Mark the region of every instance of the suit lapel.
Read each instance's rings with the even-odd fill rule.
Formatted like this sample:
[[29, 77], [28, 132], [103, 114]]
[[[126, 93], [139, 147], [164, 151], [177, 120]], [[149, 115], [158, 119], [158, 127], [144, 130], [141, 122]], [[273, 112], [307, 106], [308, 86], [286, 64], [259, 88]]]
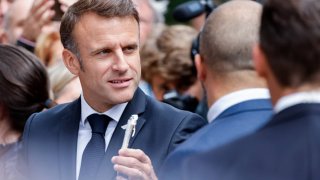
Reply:
[[121, 117], [114, 132], [110, 141], [105, 155], [104, 160], [101, 164], [99, 171], [97, 176], [99, 180], [102, 179], [106, 180], [107, 179], [115, 179], [112, 177], [115, 177], [116, 173], [113, 169], [113, 164], [110, 159], [114, 156], [118, 155], [118, 152], [122, 145], [122, 141], [124, 136], [125, 130], [122, 129], [122, 126], [126, 125], [128, 119], [134, 114], [138, 114], [139, 118], [137, 122], [135, 136], [131, 139], [129, 143], [129, 147], [130, 147], [145, 123], [145, 119], [140, 117], [141, 114], [145, 111], [146, 101], [146, 95], [138, 88], [133, 98], [128, 104]]
[[60, 173], [60, 178], [58, 179], [65, 180], [76, 180], [76, 164], [77, 146], [77, 142], [79, 126], [81, 111], [81, 104], [80, 97], [79, 99], [71, 103], [69, 107], [66, 111], [63, 116], [58, 123], [61, 123], [60, 127], [59, 138], [59, 153]]
[[144, 124], [146, 120], [147, 119], [145, 119], [142, 117], [140, 117], [137, 122], [136, 127], [135, 134], [133, 136], [130, 140], [129, 145], [128, 147], [131, 148], [133, 143], [138, 135]]

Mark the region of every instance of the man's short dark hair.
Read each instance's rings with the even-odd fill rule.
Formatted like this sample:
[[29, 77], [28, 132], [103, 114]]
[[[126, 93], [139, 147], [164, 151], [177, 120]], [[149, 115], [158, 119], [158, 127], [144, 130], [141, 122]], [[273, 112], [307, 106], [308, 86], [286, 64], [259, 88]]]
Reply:
[[298, 87], [305, 83], [309, 83], [320, 82], [320, 0], [267, 0], [264, 5], [263, 9], [260, 32], [260, 41], [261, 47], [268, 60], [269, 65], [278, 81], [282, 86], [293, 87]]
[[61, 40], [64, 47], [69, 50], [75, 54], [80, 58], [79, 53], [77, 49], [77, 45], [73, 36], [72, 33], [76, 24], [84, 14], [91, 12], [96, 14], [107, 18], [120, 17], [132, 17], [139, 23], [139, 15], [133, 4], [131, 0], [78, 0], [76, 3], [69, 7], [68, 11], [64, 15], [62, 19], [60, 30]]

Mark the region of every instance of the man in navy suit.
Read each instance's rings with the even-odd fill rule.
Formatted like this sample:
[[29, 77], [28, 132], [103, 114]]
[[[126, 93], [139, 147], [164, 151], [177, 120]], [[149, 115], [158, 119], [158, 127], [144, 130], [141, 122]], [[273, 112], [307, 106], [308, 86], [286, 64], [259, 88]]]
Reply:
[[[72, 73], [78, 76], [81, 82], [83, 92], [80, 98], [72, 103], [61, 105], [41, 113], [32, 115], [28, 120], [23, 137], [24, 148], [22, 154], [25, 165], [23, 169], [28, 179], [37, 180], [76, 180], [80, 179], [97, 180], [115, 179], [117, 173], [130, 179], [156, 179], [155, 173], [162, 164], [164, 159], [177, 145], [185, 140], [195, 131], [207, 123], [200, 116], [187, 112], [178, 110], [168, 105], [158, 102], [147, 96], [137, 87], [140, 79], [139, 32], [139, 19], [138, 14], [131, 0], [79, 0], [67, 10], [62, 20], [60, 31], [61, 39], [64, 46], [63, 59], [66, 66]], [[129, 148], [120, 150], [126, 127], [127, 121], [133, 114], [138, 115], [138, 119], [129, 142]], [[99, 150], [99, 159], [90, 164], [82, 163], [87, 162], [98, 156], [98, 148], [94, 149], [94, 145], [105, 150], [102, 157]], [[81, 173], [90, 169], [90, 178], [82, 178]], [[107, 128], [101, 132], [102, 127], [94, 128], [97, 123]], [[97, 117], [104, 117], [100, 120], [96, 121]], [[92, 124], [92, 114], [99, 114], [94, 116]], [[110, 122], [107, 126], [104, 122]]]
[[196, 58], [196, 65], [198, 74], [198, 78], [202, 81], [207, 93], [209, 109], [208, 118], [210, 124], [198, 131], [190, 138], [169, 155], [164, 164], [159, 177], [161, 179], [180, 179], [182, 170], [181, 167], [186, 157], [209, 149], [213, 149], [253, 132], [266, 123], [272, 114], [272, 107], [268, 91], [265, 87], [264, 81], [254, 71], [251, 51], [253, 44], [257, 42], [260, 21], [259, 17], [261, 13], [262, 6], [256, 2], [250, 1], [232, 1], [224, 4], [213, 11], [208, 18], [201, 34], [200, 41], [200, 54]]
[[237, 180], [311, 180], [320, 179], [320, 88], [319, 84], [320, 80], [320, 0], [289, 0], [285, 1], [273, 0], [267, 0], [263, 7], [260, 32], [260, 43], [254, 47], [254, 60], [257, 72], [267, 80], [276, 113], [269, 123], [255, 133], [228, 145], [215, 150], [210, 150], [202, 154], [193, 156], [182, 165], [184, 170], [183, 179], [204, 179]]

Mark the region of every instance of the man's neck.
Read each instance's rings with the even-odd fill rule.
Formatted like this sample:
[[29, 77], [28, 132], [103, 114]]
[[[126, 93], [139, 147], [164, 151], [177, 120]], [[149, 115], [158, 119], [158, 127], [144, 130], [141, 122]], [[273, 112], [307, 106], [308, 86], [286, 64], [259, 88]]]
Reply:
[[209, 106], [222, 97], [233, 92], [246, 89], [257, 88], [266, 88], [265, 81], [257, 76], [255, 73], [247, 72], [248, 73], [243, 73], [241, 74], [235, 73], [227, 78], [212, 78], [210, 82], [206, 83], [207, 87], [206, 86], [207, 91], [208, 103]]

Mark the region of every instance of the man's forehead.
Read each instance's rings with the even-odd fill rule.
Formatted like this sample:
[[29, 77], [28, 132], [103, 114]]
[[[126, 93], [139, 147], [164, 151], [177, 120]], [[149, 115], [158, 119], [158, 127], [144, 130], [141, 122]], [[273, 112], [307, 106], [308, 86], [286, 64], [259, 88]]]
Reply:
[[95, 18], [99, 19], [103, 21], [110, 21], [117, 20], [115, 21], [122, 20], [129, 20], [133, 22], [136, 22], [138, 25], [138, 23], [134, 16], [129, 16], [131, 15], [125, 16], [121, 16], [107, 17], [99, 15], [93, 12], [88, 12], [82, 15], [81, 16], [78, 22], [76, 22], [75, 26], [77, 26], [81, 25], [81, 24], [85, 26], [87, 24], [82, 24], [84, 19], [85, 19], [87, 20], [92, 18], [97, 19]]
[[[131, 16], [119, 17], [108, 17], [100, 16], [94, 13], [87, 13], [82, 16], [81, 17], [79, 21], [75, 24], [72, 34], [74, 34], [76, 31], [76, 34], [87, 32], [93, 33], [97, 33], [92, 31], [92, 26], [95, 26], [97, 31], [99, 27], [100, 28], [102, 28], [98, 26], [104, 24], [102, 21], [108, 22], [112, 23], [108, 25], [111, 25], [110, 30], [116, 28], [113, 24], [114, 22], [118, 22], [125, 23], [130, 22], [129, 24], [136, 26], [137, 26], [137, 34], [139, 31], [139, 25], [135, 18]], [[90, 24], [92, 23], [96, 23], [98, 22], [102, 22], [98, 25]], [[95, 21], [96, 18], [100, 19], [98, 20], [100, 21]], [[118, 24], [122, 26], [125, 24]]]

